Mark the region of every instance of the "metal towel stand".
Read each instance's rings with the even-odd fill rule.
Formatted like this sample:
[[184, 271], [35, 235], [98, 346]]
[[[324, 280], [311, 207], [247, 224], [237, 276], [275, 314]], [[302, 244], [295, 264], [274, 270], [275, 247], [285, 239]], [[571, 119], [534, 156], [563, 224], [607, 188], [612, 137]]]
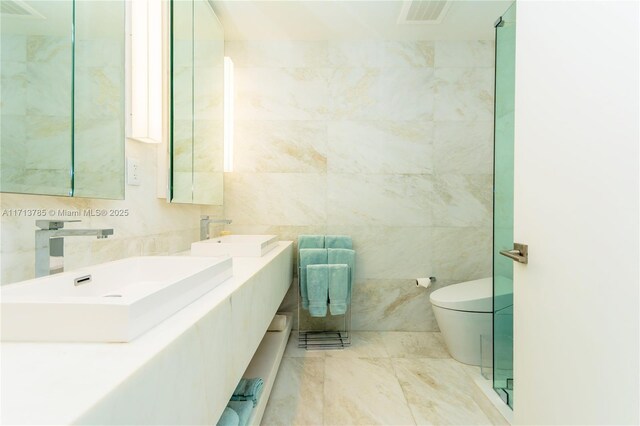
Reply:
[[[343, 349], [351, 345], [351, 297], [350, 297], [345, 314], [341, 315], [333, 315], [327, 314], [328, 317], [342, 317], [342, 323], [339, 330], [305, 330], [301, 325], [301, 310], [303, 309], [301, 301], [300, 277], [302, 273], [307, 273], [299, 265], [300, 256], [298, 250], [298, 263], [297, 267], [298, 273], [298, 289], [297, 293], [298, 321], [298, 347], [308, 350], [320, 350]], [[349, 270], [349, 276], [351, 281], [351, 270]]]

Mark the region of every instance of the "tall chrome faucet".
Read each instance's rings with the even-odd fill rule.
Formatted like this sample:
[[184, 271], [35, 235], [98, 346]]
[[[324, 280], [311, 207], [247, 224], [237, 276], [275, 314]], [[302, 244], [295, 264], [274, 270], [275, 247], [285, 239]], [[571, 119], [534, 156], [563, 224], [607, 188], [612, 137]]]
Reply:
[[231, 224], [233, 220], [225, 219], [212, 219], [206, 215], [202, 215], [200, 221], [200, 240], [210, 239], [209, 228], [209, 224]]
[[113, 229], [63, 229], [65, 222], [80, 222], [80, 220], [36, 220], [36, 226], [41, 229], [35, 230], [35, 273], [36, 277], [40, 277], [64, 271], [64, 264], [55, 264], [54, 259], [58, 258], [63, 260], [64, 254], [64, 237], [73, 236], [95, 236], [99, 239], [106, 238], [110, 235], [113, 235]]

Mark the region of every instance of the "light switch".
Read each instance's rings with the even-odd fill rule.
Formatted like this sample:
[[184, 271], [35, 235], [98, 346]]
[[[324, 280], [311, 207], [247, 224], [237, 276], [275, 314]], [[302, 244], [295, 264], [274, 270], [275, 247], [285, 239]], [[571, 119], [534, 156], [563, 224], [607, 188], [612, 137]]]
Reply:
[[140, 164], [139, 160], [133, 158], [127, 157], [127, 185], [138, 186], [140, 185]]

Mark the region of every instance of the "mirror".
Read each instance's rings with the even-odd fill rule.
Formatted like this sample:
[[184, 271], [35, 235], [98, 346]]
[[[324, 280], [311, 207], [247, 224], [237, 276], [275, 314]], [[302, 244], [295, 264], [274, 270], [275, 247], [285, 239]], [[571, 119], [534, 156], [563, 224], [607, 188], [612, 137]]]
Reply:
[[75, 8], [74, 114], [74, 196], [80, 197], [124, 199], [125, 171], [124, 151], [125, 129], [125, 1], [75, 1]]
[[0, 92], [1, 97], [0, 112], [2, 123], [0, 143], [0, 192], [119, 199], [124, 198], [124, 69], [125, 1], [61, 1], [4, 2], [1, 13]]
[[1, 42], [0, 62], [1, 84], [0, 92], [2, 129], [0, 143], [0, 189], [4, 192], [72, 196], [72, 44], [69, 36], [72, 25], [73, 3], [69, 1], [50, 1], [37, 4], [25, 11], [26, 17], [19, 15], [20, 9], [14, 13], [5, 12], [4, 3], [1, 14]]
[[171, 150], [170, 154], [171, 160], [171, 202], [216, 205], [221, 205], [223, 201], [223, 148], [224, 38], [223, 30], [209, 2], [205, 0], [171, 1]]

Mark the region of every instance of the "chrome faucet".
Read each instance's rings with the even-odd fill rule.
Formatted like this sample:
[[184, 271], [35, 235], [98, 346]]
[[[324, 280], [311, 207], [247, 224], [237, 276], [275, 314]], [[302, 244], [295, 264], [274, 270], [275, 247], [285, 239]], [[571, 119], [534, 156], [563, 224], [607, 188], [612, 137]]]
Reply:
[[231, 224], [233, 220], [225, 219], [212, 219], [206, 215], [202, 215], [200, 221], [200, 240], [210, 239], [209, 228], [209, 224]]
[[35, 230], [35, 276], [40, 277], [64, 271], [64, 264], [54, 264], [54, 258], [64, 259], [64, 237], [73, 236], [95, 236], [99, 239], [107, 238], [109, 235], [113, 235], [113, 229], [63, 229], [65, 222], [80, 222], [80, 220], [36, 220], [36, 226], [41, 229]]

